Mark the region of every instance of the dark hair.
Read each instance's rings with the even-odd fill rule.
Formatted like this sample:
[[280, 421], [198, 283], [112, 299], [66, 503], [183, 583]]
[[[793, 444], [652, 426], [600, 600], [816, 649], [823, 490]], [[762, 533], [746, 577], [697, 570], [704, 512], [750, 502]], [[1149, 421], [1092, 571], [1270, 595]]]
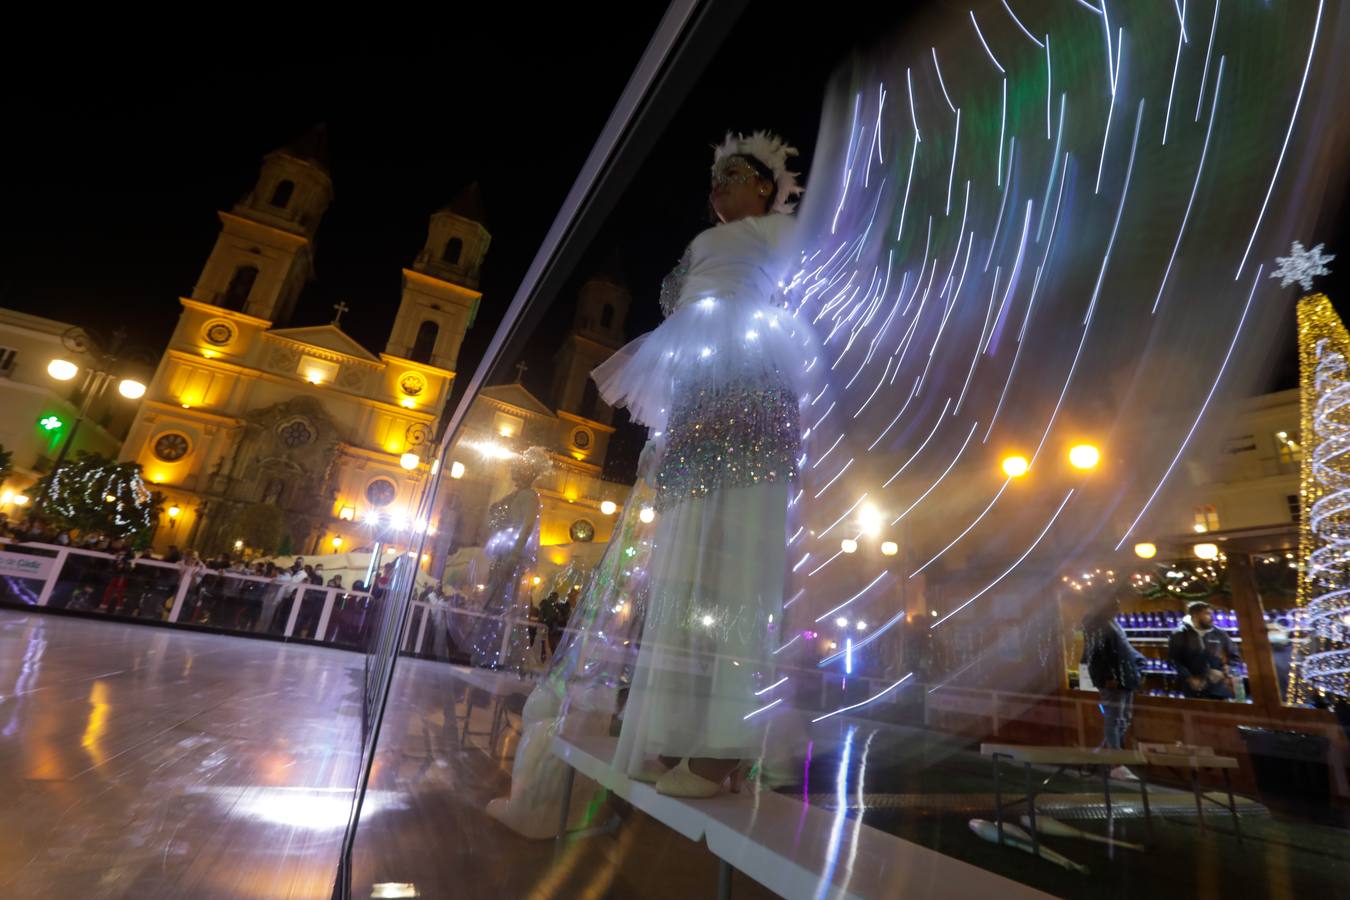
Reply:
[[[764, 215], [772, 210], [777, 198], [777, 183], [770, 167], [757, 158], [748, 154], [739, 153], [729, 155], [723, 159], [733, 158], [745, 162], [758, 177], [769, 182], [773, 188], [770, 193], [765, 199]], [[717, 224], [720, 220], [709, 197], [708, 206], [708, 214], [710, 222]]]
[[1196, 600], [1187, 604], [1187, 613], [1190, 614], [1200, 611], [1212, 609], [1210, 604], [1202, 600]]

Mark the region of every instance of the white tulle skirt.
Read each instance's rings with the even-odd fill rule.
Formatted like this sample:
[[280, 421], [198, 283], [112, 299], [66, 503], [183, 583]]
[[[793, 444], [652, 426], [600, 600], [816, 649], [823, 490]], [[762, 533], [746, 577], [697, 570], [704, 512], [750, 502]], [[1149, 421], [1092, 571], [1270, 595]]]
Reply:
[[812, 370], [821, 371], [825, 367], [812, 365], [816, 355], [809, 328], [802, 327], [790, 313], [762, 298], [705, 298], [687, 303], [668, 317], [659, 327], [626, 345], [591, 372], [601, 395], [611, 406], [625, 407], [634, 421], [664, 432], [675, 399], [674, 392], [678, 383], [686, 390], [742, 383], [784, 383], [799, 397], [813, 386]]
[[758, 758], [763, 751], [763, 729], [771, 717], [755, 714], [763, 705], [754, 693], [766, 684], [771, 668], [774, 623], [780, 623], [784, 578], [788, 484], [775, 483], [715, 490], [703, 498], [687, 500], [661, 514], [651, 560], [648, 615], [614, 761], [620, 771], [638, 772], [650, 756], [732, 759]]

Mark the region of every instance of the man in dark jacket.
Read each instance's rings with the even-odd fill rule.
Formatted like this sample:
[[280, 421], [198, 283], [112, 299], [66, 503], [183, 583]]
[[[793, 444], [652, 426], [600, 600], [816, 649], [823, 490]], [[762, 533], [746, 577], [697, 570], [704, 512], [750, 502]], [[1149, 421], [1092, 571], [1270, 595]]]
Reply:
[[[1101, 608], [1089, 612], [1083, 621], [1084, 637], [1083, 661], [1087, 666], [1088, 674], [1099, 693], [1104, 721], [1104, 734], [1101, 748], [1122, 749], [1131, 722], [1134, 694], [1141, 687], [1143, 655], [1131, 645], [1116, 618], [1120, 611], [1118, 596], [1111, 596]], [[1124, 766], [1112, 771], [1112, 777], [1135, 778]]]
[[1205, 601], [1194, 601], [1187, 606], [1187, 614], [1168, 638], [1168, 658], [1181, 680], [1186, 697], [1225, 700], [1233, 700], [1234, 694], [1230, 665], [1241, 660], [1241, 656], [1233, 640], [1221, 629], [1214, 626], [1212, 608]]

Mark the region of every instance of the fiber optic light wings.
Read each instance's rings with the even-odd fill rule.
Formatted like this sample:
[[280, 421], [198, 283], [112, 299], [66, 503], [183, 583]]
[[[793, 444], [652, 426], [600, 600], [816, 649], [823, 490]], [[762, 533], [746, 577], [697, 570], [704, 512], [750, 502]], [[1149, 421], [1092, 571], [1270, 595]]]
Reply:
[[[1275, 4], [991, 1], [962, 8], [947, 4], [896, 40], [851, 59], [829, 89], [801, 216], [801, 263], [787, 291], [794, 314], [817, 331], [826, 386], [802, 403], [806, 453], [789, 554], [793, 568], [784, 645], [823, 664], [844, 664], [843, 619], [850, 623], [850, 665], [887, 665], [866, 655], [896, 643], [885, 636], [903, 621], [936, 632], [983, 612], [1016, 621], [1039, 601], [1066, 561], [1116, 552], [1133, 538], [1184, 530], [1175, 513], [1188, 453], [1208, 453], [1207, 435], [1229, 400], [1256, 385], [1290, 317], [1291, 299], [1266, 278], [1272, 258], [1314, 221], [1322, 195], [1310, 189], [1335, 173], [1345, 92], [1333, 64], [1347, 43], [1344, 14], [1323, 3]], [[1101, 462], [1083, 469], [1069, 465], [1069, 449], [1084, 442], [1101, 448]], [[999, 465], [1010, 454], [1030, 462], [1025, 476], [1012, 480]]]

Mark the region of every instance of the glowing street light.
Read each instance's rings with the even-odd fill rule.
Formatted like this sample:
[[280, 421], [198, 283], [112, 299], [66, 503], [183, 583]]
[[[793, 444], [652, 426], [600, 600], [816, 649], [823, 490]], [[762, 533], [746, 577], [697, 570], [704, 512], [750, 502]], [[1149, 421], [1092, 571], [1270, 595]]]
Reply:
[[604, 500], [600, 505], [600, 509], [603, 515], [613, 515], [617, 510], [617, 506], [615, 502], [611, 500]]
[[450, 470], [450, 474], [453, 479], [461, 479], [465, 472], [465, 467], [463, 463], [458, 461], [453, 461]]
[[400, 466], [404, 469], [410, 471], [417, 468], [420, 463], [420, 457], [415, 452], [404, 452], [400, 458]]
[[177, 504], [168, 506], [167, 513], [168, 517], [172, 520], [176, 520], [181, 513], [181, 509]]
[[882, 543], [880, 548], [883, 555], [888, 556], [895, 556], [898, 552], [898, 544], [893, 541], [887, 541]]
[[332, 537], [330, 542], [334, 552], [339, 552], [344, 542], [342, 537], [338, 536]]
[[1029, 471], [1029, 461], [1023, 455], [1010, 455], [1002, 460], [1001, 466], [1003, 471], [1008, 477], [1015, 478], [1024, 476]]
[[1069, 461], [1072, 466], [1081, 470], [1088, 470], [1096, 467], [1100, 460], [1100, 451], [1095, 445], [1083, 443], [1073, 446], [1069, 452]]
[[856, 540], [849, 538], [841, 540], [841, 548], [844, 553], [849, 554], [856, 552], [858, 548], [858, 544]]
[[651, 507], [645, 507], [640, 510], [639, 517], [640, 521], [646, 524], [649, 524], [655, 520], [655, 510]]
[[78, 373], [79, 369], [77, 365], [67, 360], [58, 358], [50, 361], [47, 368], [49, 376], [59, 381], [68, 381], [74, 378]]
[[859, 517], [859, 525], [862, 531], [870, 536], [874, 536], [880, 533], [883, 522], [882, 513], [874, 505], [868, 504], [862, 508]]
[[1217, 558], [1219, 554], [1219, 550], [1217, 545], [1213, 543], [1200, 543], [1193, 546], [1192, 551], [1197, 558], [1203, 560], [1213, 560]]
[[1141, 542], [1134, 545], [1134, 551], [1137, 556], [1142, 559], [1151, 559], [1155, 557], [1157, 552], [1156, 545], [1150, 542]]
[[118, 387], [119, 393], [125, 398], [133, 400], [141, 398], [145, 394], [146, 390], [145, 384], [134, 379], [126, 378], [120, 381]]

